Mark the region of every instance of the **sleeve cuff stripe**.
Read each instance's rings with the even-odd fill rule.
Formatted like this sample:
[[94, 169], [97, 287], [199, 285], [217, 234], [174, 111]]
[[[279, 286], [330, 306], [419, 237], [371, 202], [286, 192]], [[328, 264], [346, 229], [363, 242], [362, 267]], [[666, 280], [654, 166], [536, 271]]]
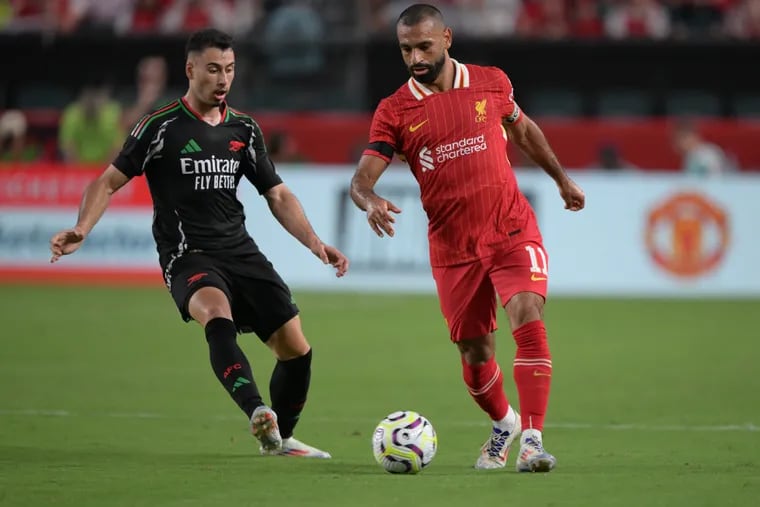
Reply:
[[391, 162], [391, 158], [383, 154], [376, 150], [370, 149], [365, 149], [362, 154], [363, 155], [367, 155], [374, 156], [380, 158], [386, 162], [389, 163]]

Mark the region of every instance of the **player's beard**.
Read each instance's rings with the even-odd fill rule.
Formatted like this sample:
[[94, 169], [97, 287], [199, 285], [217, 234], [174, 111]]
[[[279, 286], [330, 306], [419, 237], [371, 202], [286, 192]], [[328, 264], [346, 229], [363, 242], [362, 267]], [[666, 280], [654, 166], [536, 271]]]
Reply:
[[[416, 64], [408, 68], [410, 73], [415, 80], [423, 84], [431, 84], [437, 79], [446, 61], [444, 53], [440, 59], [432, 64]], [[414, 68], [420, 69], [421, 68], [429, 69], [427, 73], [420, 75], [415, 75], [413, 71]]]

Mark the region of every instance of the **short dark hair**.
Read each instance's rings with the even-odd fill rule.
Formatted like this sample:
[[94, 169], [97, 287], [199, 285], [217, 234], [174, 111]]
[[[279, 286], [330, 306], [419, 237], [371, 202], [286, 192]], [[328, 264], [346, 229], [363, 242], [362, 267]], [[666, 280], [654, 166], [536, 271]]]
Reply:
[[190, 52], [201, 52], [208, 48], [216, 48], [224, 51], [232, 48], [233, 44], [233, 38], [229, 34], [213, 28], [208, 28], [197, 31], [190, 35], [187, 41], [185, 49], [186, 58]]
[[432, 5], [419, 3], [412, 5], [404, 10], [400, 15], [397, 22], [406, 26], [413, 26], [429, 18], [433, 18], [443, 22], [443, 15], [439, 9]]

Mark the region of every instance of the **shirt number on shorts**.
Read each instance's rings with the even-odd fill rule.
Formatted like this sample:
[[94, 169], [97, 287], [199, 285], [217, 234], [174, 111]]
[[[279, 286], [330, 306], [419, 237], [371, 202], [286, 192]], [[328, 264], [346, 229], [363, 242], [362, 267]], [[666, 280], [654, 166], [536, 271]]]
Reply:
[[[546, 256], [542, 248], [538, 247], [530, 246], [525, 246], [525, 250], [529, 253], [531, 265], [530, 270], [531, 273], [541, 274], [545, 276], [548, 275], [548, 267], [547, 263]], [[540, 256], [540, 262], [538, 261]]]

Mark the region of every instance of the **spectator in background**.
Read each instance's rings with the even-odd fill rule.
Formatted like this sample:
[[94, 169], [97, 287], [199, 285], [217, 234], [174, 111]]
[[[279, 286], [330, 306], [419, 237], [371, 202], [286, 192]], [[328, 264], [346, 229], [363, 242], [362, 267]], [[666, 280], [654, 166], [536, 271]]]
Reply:
[[203, 0], [176, 0], [167, 10], [161, 22], [161, 28], [164, 33], [171, 33], [192, 32], [199, 29], [212, 26], [226, 31], [232, 15], [223, 6], [218, 10], [214, 8], [213, 2], [207, 2]]
[[[371, 17], [370, 26], [372, 31], [382, 36], [389, 37], [393, 35], [397, 18], [397, 13], [409, 6], [412, 2], [408, 0], [369, 0], [367, 7]], [[452, 26], [459, 27], [459, 13], [456, 8], [457, 0], [443, 0], [437, 3], [437, 7], [453, 20]]]
[[571, 36], [579, 38], [598, 38], [604, 36], [604, 25], [601, 19], [597, 0], [577, 0], [571, 21], [571, 26], [570, 28]]
[[0, 24], [0, 28], [4, 31], [15, 32], [36, 31], [54, 31], [57, 27], [59, 17], [64, 12], [65, 6], [64, 0], [12, 0], [9, 2], [5, 0], [5, 2], [0, 1], [0, 4], [5, 3], [4, 9], [9, 9], [9, 16], [5, 22]]
[[77, 32], [82, 32], [106, 34], [113, 34], [116, 26], [116, 21], [129, 14], [133, 4], [133, 0], [68, 0], [68, 7], [61, 19], [60, 24], [61, 29], [64, 33]]
[[29, 162], [38, 159], [40, 155], [39, 149], [31, 144], [27, 137], [27, 123], [26, 118], [23, 112], [18, 110], [6, 110], [0, 117], [0, 168], [3, 162]]
[[0, 32], [4, 31], [7, 25], [9, 25], [14, 15], [12, 7], [8, 1], [0, 2]]
[[455, 26], [459, 27], [462, 33], [468, 36], [485, 37], [499, 37], [514, 35], [517, 21], [522, 4], [520, 0], [459, 0], [457, 4], [458, 12], [453, 22]]
[[729, 11], [725, 20], [725, 31], [729, 36], [741, 39], [760, 39], [760, 0], [743, 0]]
[[82, 89], [79, 99], [69, 105], [63, 110], [59, 127], [59, 147], [63, 160], [68, 163], [79, 163], [83, 164], [108, 162], [113, 159], [120, 149], [124, 137], [121, 122], [121, 106], [110, 97], [110, 88], [104, 83], [88, 84]]
[[27, 123], [26, 118], [22, 111], [16, 110], [6, 110], [0, 117], [0, 160], [5, 161], [17, 161], [22, 151], [27, 129]]
[[570, 33], [570, 22], [568, 10], [565, 0], [524, 0], [523, 7], [517, 22], [517, 34], [526, 37], [557, 39], [566, 38]]
[[676, 123], [674, 130], [674, 144], [676, 149], [682, 156], [682, 169], [684, 173], [704, 177], [717, 177], [733, 170], [732, 165], [723, 150], [718, 146], [703, 140], [692, 120], [682, 119]]
[[359, 11], [364, 15], [363, 23], [369, 33], [389, 36], [392, 12], [388, 7], [388, 0], [369, 0], [364, 5], [364, 9]]
[[123, 111], [121, 124], [124, 130], [128, 129], [135, 125], [141, 117], [149, 112], [158, 108], [163, 99], [172, 100], [165, 95], [168, 76], [167, 61], [161, 56], [148, 56], [140, 60], [137, 67], [136, 86], [137, 94], [135, 102], [129, 107]]
[[271, 13], [266, 21], [263, 37], [264, 43], [264, 49], [269, 59], [270, 72], [275, 79], [296, 79], [316, 75], [324, 66], [324, 57], [322, 43], [325, 33], [325, 28], [321, 17], [307, 1], [294, 0], [283, 4]]
[[670, 35], [670, 21], [669, 14], [665, 8], [654, 0], [631, 0], [616, 4], [607, 14], [605, 20], [605, 28], [608, 36], [615, 39], [628, 38], [650, 38], [661, 39]]
[[623, 159], [618, 146], [613, 143], [602, 143], [599, 148], [596, 166], [592, 169], [598, 169], [610, 172], [616, 172], [634, 170], [636, 167]]
[[233, 35], [241, 35], [248, 34], [261, 19], [264, 13], [262, 0], [228, 0], [231, 6], [233, 14], [233, 18], [231, 23], [230, 30]]
[[260, 0], [174, 0], [173, 4], [167, 10], [161, 22], [161, 28], [164, 33], [175, 33], [190, 32], [211, 27], [227, 31], [234, 35], [239, 35], [248, 32], [255, 22], [260, 11]]
[[121, 34], [149, 34], [158, 31], [160, 27], [160, 23], [167, 8], [171, 4], [171, 0], [134, 0], [128, 12], [116, 19], [115, 26], [116, 33]]
[[304, 156], [300, 153], [294, 140], [286, 131], [273, 131], [268, 137], [266, 142], [268, 155], [273, 162], [278, 163], [292, 163], [305, 162]]
[[691, 38], [702, 39], [720, 36], [724, 5], [722, 0], [670, 0], [670, 14], [673, 28], [672, 32], [674, 37], [680, 39]]

